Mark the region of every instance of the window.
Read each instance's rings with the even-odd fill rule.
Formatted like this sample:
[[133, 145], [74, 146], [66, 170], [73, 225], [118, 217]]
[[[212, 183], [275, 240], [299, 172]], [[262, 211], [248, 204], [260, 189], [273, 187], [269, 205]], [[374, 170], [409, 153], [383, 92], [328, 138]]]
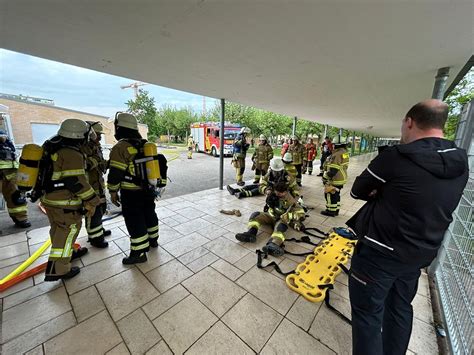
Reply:
[[59, 128], [59, 124], [39, 123], [31, 123], [33, 139], [33, 143], [40, 145], [41, 145], [48, 139], [56, 135]]

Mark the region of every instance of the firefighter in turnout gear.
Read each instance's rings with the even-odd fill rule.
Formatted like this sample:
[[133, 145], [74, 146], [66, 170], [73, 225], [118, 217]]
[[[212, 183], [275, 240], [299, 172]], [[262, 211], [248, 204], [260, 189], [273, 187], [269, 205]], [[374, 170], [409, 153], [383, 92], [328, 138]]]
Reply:
[[101, 201], [101, 205], [97, 207], [93, 216], [85, 218], [86, 228], [88, 235], [88, 240], [92, 246], [99, 248], [106, 248], [108, 244], [103, 237], [111, 235], [111, 231], [103, 229], [102, 218], [106, 210], [105, 183], [103, 175], [106, 173], [107, 167], [107, 162], [103, 156], [100, 142], [103, 131], [103, 127], [101, 123], [88, 121], [88, 123], [90, 130], [88, 143], [84, 146], [83, 150], [86, 156], [86, 168], [89, 184], [90, 184]]
[[255, 173], [254, 184], [259, 184], [261, 177], [266, 175], [268, 170], [270, 161], [273, 157], [273, 149], [268, 143], [267, 139], [265, 135], [260, 135], [259, 140], [259, 144], [256, 149], [252, 157], [252, 160], [255, 167]]
[[349, 163], [349, 154], [346, 149], [347, 145], [346, 141], [340, 137], [336, 137], [333, 141], [335, 148], [331, 155], [325, 160], [323, 179], [325, 186], [324, 191], [326, 202], [326, 210], [320, 212], [321, 214], [333, 217], [339, 215], [340, 205], [340, 192], [347, 180], [347, 171]]
[[288, 183], [290, 193], [294, 198], [299, 198], [300, 194], [294, 177], [290, 176], [284, 169], [284, 165], [281, 158], [273, 158], [270, 162], [270, 168], [267, 174], [262, 179], [261, 184], [255, 184], [244, 186], [246, 187], [233, 188], [228, 184], [227, 189], [231, 195], [233, 195], [239, 199], [246, 197], [256, 196], [265, 194], [265, 191], [273, 186], [278, 182], [283, 181]]
[[309, 175], [311, 175], [313, 171], [313, 162], [316, 158], [317, 152], [317, 148], [315, 144], [314, 145], [313, 140], [314, 139], [310, 138], [305, 146], [305, 151], [306, 149], [304, 160], [303, 170], [302, 173], [305, 174], [307, 170]]
[[236, 239], [242, 242], [255, 242], [259, 228], [263, 225], [269, 225], [274, 229], [270, 239], [262, 249], [265, 253], [275, 256], [280, 256], [284, 254], [283, 243], [285, 239], [284, 233], [291, 227], [300, 230], [304, 229], [302, 223], [305, 217], [305, 212], [296, 199], [292, 196], [288, 190], [288, 183], [281, 181], [271, 188], [266, 190], [268, 210], [267, 212], [255, 212], [250, 216], [248, 226], [248, 231], [243, 233], [236, 234]]
[[302, 170], [304, 161], [305, 153], [305, 147], [300, 143], [298, 138], [297, 136], [293, 136], [292, 138], [293, 142], [290, 146], [288, 151], [292, 154], [293, 162], [292, 164], [295, 166], [297, 172], [296, 175], [296, 181], [298, 185], [298, 186], [302, 186]]
[[329, 137], [326, 136], [325, 139], [321, 145], [320, 169], [320, 174], [319, 172], [318, 176], [323, 176], [324, 170], [324, 164], [326, 160], [331, 154], [334, 149], [334, 146]]
[[18, 166], [18, 162], [16, 160], [16, 153], [15, 148], [5, 131], [0, 130], [0, 192], [2, 192], [6, 202], [9, 215], [17, 227], [24, 228], [30, 227], [31, 225], [27, 218], [27, 206], [26, 199], [21, 197], [16, 185], [16, 178]]
[[190, 135], [187, 142], [187, 146], [188, 152], [187, 157], [188, 159], [192, 159], [193, 150], [195, 145], [195, 143], [192, 135]]
[[140, 135], [136, 118], [132, 114], [118, 112], [115, 119], [115, 137], [119, 142], [113, 146], [110, 154], [109, 171], [107, 184], [112, 203], [118, 206], [122, 205], [122, 210], [128, 232], [130, 236], [131, 246], [130, 256], [123, 259], [123, 264], [132, 264], [146, 262], [147, 258], [146, 253], [149, 249], [158, 247], [159, 228], [158, 219], [155, 210], [155, 191], [136, 174], [137, 168], [135, 159], [143, 155], [143, 148], [146, 142]]
[[282, 159], [282, 161], [284, 164], [284, 168], [285, 170], [295, 181], [296, 182], [297, 171], [294, 165], [293, 164], [293, 158], [291, 153], [285, 153], [285, 154]]
[[238, 135], [234, 141], [233, 146], [234, 151], [233, 154], [233, 158], [232, 162], [234, 167], [236, 170], [236, 177], [237, 185], [243, 186], [246, 184], [243, 180], [243, 176], [245, 169], [245, 160], [247, 151], [250, 146], [246, 140], [246, 136], [251, 132], [249, 128], [243, 127]]
[[45, 194], [41, 197], [41, 201], [46, 210], [50, 225], [51, 249], [45, 273], [45, 281], [53, 281], [71, 278], [77, 275], [80, 271], [79, 267], [71, 267], [71, 260], [78, 258], [87, 253], [87, 248], [81, 248], [74, 250], [73, 246], [81, 228], [83, 208], [86, 212], [86, 216], [90, 218], [94, 215], [96, 209], [100, 204], [100, 200], [89, 183], [85, 171], [86, 163], [82, 148], [87, 139], [89, 128], [85, 122], [77, 119], [65, 119], [59, 128], [58, 135], [43, 144], [44, 150], [48, 151], [47, 160], [48, 168], [44, 168], [49, 174], [43, 187]]

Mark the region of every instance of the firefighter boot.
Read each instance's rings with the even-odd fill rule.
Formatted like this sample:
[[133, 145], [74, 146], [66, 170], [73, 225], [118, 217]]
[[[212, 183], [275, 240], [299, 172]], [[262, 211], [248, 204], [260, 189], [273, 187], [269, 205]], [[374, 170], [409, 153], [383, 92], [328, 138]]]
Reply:
[[337, 216], [339, 213], [338, 211], [334, 211], [324, 210], [320, 212], [321, 214], [326, 216], [333, 217]]
[[228, 191], [231, 195], [234, 195], [236, 193], [237, 189], [232, 188], [230, 185], [226, 185], [228, 186], [226, 187]]
[[243, 181], [238, 181], [237, 184], [239, 186], [245, 186], [245, 182]]
[[256, 242], [256, 236], [258, 231], [256, 228], [252, 228], [247, 231], [248, 232], [238, 233], [235, 235], [236, 239], [242, 242], [252, 242], [250, 243]]
[[237, 198], [240, 199], [244, 197], [246, 195], [242, 192], [237, 192], [233, 195]]
[[151, 248], [157, 248], [158, 246], [158, 238], [149, 238], [149, 244]]
[[78, 249], [74, 249], [72, 252], [71, 261], [76, 259], [80, 258], [88, 253], [88, 249], [85, 247], [79, 247]]
[[284, 255], [284, 250], [281, 245], [279, 245], [275, 243], [275, 239], [271, 239], [273, 240], [268, 241], [266, 245], [262, 248], [263, 252], [267, 253], [269, 255], [277, 257]]
[[105, 241], [104, 235], [106, 234], [103, 234], [102, 236], [90, 239], [88, 241], [91, 245], [97, 248], [106, 248], [108, 247], [108, 243], [109, 242]]
[[112, 234], [111, 230], [109, 230], [103, 229], [103, 235], [104, 237], [109, 236]]
[[15, 223], [16, 227], [21, 228], [27, 228], [31, 227], [31, 223], [27, 220], [24, 220], [20, 221], [14, 217], [12, 217], [13, 222]]
[[[80, 268], [76, 266], [73, 266], [68, 273], [61, 275], [46, 275], [44, 281], [47, 281], [45, 282], [51, 281], [64, 280], [72, 278], [80, 273]], [[52, 261], [48, 261], [47, 264], [46, 270], [46, 274], [54, 273], [54, 262]]]
[[126, 265], [130, 265], [139, 263], [143, 263], [147, 261], [147, 259], [146, 252], [131, 250], [130, 252], [130, 256], [127, 257], [122, 259], [122, 264]]

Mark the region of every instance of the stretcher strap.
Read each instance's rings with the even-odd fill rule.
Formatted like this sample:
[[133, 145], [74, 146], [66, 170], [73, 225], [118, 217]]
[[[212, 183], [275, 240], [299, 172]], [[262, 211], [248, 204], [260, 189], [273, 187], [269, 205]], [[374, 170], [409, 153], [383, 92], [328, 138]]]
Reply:
[[[329, 235], [329, 233], [327, 233], [317, 228], [313, 227], [307, 227], [302, 231], [305, 233], [311, 236], [313, 236], [322, 239], [327, 238]], [[319, 234], [324, 236], [325, 237], [321, 237], [310, 232], [307, 231], [314, 231]]]
[[323, 285], [320, 285], [317, 287], [322, 288], [327, 288], [326, 294], [324, 299], [326, 306], [342, 319], [350, 325], [352, 325], [351, 320], [333, 306], [330, 303], [330, 290], [334, 289], [334, 285], [332, 284], [327, 284]]
[[256, 250], [257, 256], [257, 267], [261, 269], [262, 269], [273, 266], [276, 271], [281, 274], [285, 276], [292, 274], [295, 271], [284, 272], [280, 269], [279, 265], [274, 261], [271, 262], [266, 265], [262, 265], [262, 261], [267, 258], [268, 254], [260, 250]]

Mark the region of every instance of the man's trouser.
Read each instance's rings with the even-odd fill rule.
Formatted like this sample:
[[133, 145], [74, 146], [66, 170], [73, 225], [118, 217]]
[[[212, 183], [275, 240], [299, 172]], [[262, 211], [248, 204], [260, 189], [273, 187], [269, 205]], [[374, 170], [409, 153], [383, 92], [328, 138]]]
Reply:
[[301, 186], [302, 180], [302, 174], [303, 164], [294, 164], [295, 167], [297, 172], [296, 175], [296, 180], [297, 184]]
[[[334, 191], [334, 193], [325, 193], [326, 205], [326, 210], [332, 212], [339, 212], [341, 204], [340, 203], [340, 191]], [[334, 186], [339, 190], [343, 188], [343, 186]]]
[[324, 152], [321, 154], [320, 163], [321, 163], [320, 166], [320, 172], [322, 173], [324, 172], [324, 168], [323, 165], [327, 158], [327, 157], [331, 155], [331, 153], [329, 152]]
[[307, 170], [310, 176], [311, 175], [313, 171], [313, 161], [311, 160], [305, 160], [304, 162], [303, 169], [302, 173], [305, 174]]
[[187, 155], [188, 159], [191, 159], [192, 157], [193, 151], [192, 147], [188, 147], [188, 151]]
[[15, 183], [16, 177], [16, 169], [2, 169], [0, 172], [0, 192], [2, 192], [6, 202], [9, 215], [15, 221], [23, 221], [27, 220], [27, 206], [26, 202], [22, 204], [15, 204], [13, 200], [13, 194], [17, 191], [17, 187]]
[[245, 170], [245, 158], [236, 158], [233, 162], [234, 166], [236, 170], [236, 179], [237, 183], [239, 183], [243, 182], [243, 177]]
[[352, 313], [352, 331], [353, 355], [404, 355], [407, 350], [412, 329], [413, 313], [411, 303], [416, 294], [420, 272], [420, 267], [409, 265], [394, 258], [389, 255], [385, 255], [367, 245], [359, 244], [351, 262], [351, 275], [349, 279], [349, 288]]
[[104, 229], [102, 223], [102, 217], [106, 210], [106, 202], [96, 207], [95, 214], [91, 217], [85, 217], [86, 224], [86, 228], [88, 235], [89, 240], [103, 236]]
[[69, 272], [71, 268], [70, 260], [73, 252], [73, 246], [81, 229], [82, 221], [82, 215], [79, 210], [72, 210], [50, 207], [45, 207], [50, 224], [51, 249], [48, 261], [51, 263], [45, 271], [46, 276], [63, 275]]
[[155, 211], [155, 203], [154, 197], [150, 192], [146, 192], [143, 190], [126, 190], [122, 189], [120, 195], [122, 206], [122, 211], [127, 229], [130, 235], [131, 247], [131, 251], [140, 252], [145, 252], [149, 251], [149, 240], [158, 240], [159, 234], [159, 227], [158, 218]]
[[235, 188], [235, 190], [239, 190], [237, 191], [243, 194], [242, 195], [241, 197], [251, 197], [260, 195], [259, 188], [259, 184], [252, 184], [244, 187], [239, 188]]
[[256, 167], [254, 181], [254, 183], [259, 183], [262, 176], [265, 176], [268, 170], [269, 166], [268, 164], [257, 164]]
[[248, 224], [248, 228], [254, 228], [259, 229], [263, 225], [268, 225], [273, 228], [273, 232], [271, 236], [271, 241], [276, 244], [280, 245], [284, 242], [285, 238], [284, 233], [288, 230], [288, 226], [280, 220], [278, 220], [269, 213], [267, 212], [255, 212], [250, 216]]

